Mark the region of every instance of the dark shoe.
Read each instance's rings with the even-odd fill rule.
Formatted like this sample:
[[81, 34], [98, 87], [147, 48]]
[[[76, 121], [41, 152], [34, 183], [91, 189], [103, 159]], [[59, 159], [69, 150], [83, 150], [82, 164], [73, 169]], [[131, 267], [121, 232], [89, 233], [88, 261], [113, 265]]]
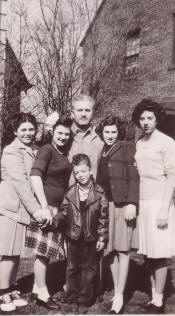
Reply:
[[159, 307], [151, 303], [148, 305], [146, 306], [148, 306], [147, 309], [148, 314], [164, 314], [164, 305], [163, 305]]
[[40, 306], [42, 306], [48, 309], [53, 310], [60, 309], [60, 305], [58, 304], [54, 301], [53, 301], [51, 297], [47, 300], [47, 302], [44, 301], [38, 298], [36, 300], [36, 304]]
[[79, 314], [86, 314], [88, 312], [89, 308], [88, 306], [84, 304], [80, 304], [79, 309]]
[[30, 296], [30, 301], [32, 302], [36, 302], [36, 301], [38, 297], [38, 295], [37, 294], [32, 292]]
[[70, 305], [71, 313], [76, 314], [80, 313], [79, 312], [79, 307], [78, 303], [71, 303]]

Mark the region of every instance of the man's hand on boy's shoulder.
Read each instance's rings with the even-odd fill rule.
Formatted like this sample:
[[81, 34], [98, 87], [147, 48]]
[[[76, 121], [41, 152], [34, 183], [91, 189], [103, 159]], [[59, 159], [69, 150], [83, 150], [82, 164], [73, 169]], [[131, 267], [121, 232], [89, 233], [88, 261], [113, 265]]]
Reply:
[[96, 248], [97, 252], [101, 251], [102, 249], [103, 251], [104, 246], [104, 242], [100, 241], [97, 241]]

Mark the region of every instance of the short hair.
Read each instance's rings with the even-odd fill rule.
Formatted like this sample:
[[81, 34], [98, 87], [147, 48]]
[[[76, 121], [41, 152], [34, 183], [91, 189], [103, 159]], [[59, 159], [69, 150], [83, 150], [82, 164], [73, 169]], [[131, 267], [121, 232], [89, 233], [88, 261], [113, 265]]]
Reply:
[[157, 123], [158, 125], [164, 120], [165, 116], [165, 112], [161, 105], [154, 101], [150, 99], [142, 99], [142, 101], [136, 105], [133, 111], [132, 116], [132, 120], [139, 128], [140, 126], [140, 117], [144, 111], [146, 111], [153, 112], [156, 118]]
[[22, 123], [29, 122], [33, 125], [37, 133], [38, 125], [38, 124], [34, 116], [30, 113], [19, 112], [11, 115], [5, 120], [4, 125], [2, 137], [2, 149], [7, 145], [8, 145], [13, 141], [15, 137], [14, 132], [16, 132]]
[[78, 102], [88, 101], [92, 104], [93, 108], [95, 104], [95, 100], [90, 96], [85, 94], [80, 94], [76, 96], [72, 99], [72, 106], [70, 107], [73, 107], [73, 103], [74, 104]]
[[105, 119], [101, 121], [99, 125], [96, 128], [96, 132], [100, 137], [103, 141], [103, 131], [105, 126], [109, 126], [114, 125], [117, 127], [118, 133], [118, 140], [123, 140], [125, 136], [124, 123], [119, 117], [115, 117], [115, 116], [108, 115]]
[[89, 156], [85, 154], [77, 154], [73, 156], [72, 159], [72, 166], [75, 167], [73, 166], [78, 166], [82, 164], [86, 164], [89, 168], [91, 168], [91, 164]]
[[68, 128], [71, 128], [72, 123], [72, 119], [71, 118], [66, 116], [63, 116], [59, 118], [53, 126], [53, 131], [55, 130], [57, 126], [61, 125]]
[[13, 131], [13, 132], [17, 131], [17, 130], [20, 126], [22, 123], [29, 122], [34, 126], [35, 130], [37, 130], [38, 126], [38, 124], [34, 116], [30, 113], [18, 112], [20, 113], [17, 113], [13, 115], [9, 118], [9, 122]]

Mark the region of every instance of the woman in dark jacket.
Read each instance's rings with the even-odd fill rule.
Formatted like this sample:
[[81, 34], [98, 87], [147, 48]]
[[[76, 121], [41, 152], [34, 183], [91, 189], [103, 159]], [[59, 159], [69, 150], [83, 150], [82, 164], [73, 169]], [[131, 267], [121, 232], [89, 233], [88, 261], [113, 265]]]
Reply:
[[127, 278], [129, 265], [130, 253], [130, 248], [138, 248], [138, 242], [136, 234], [137, 222], [137, 209], [139, 190], [139, 179], [137, 171], [134, 165], [135, 143], [118, 140], [122, 138], [122, 122], [116, 117], [109, 116], [102, 121], [97, 129], [97, 132], [101, 137], [105, 143], [102, 151], [97, 173], [97, 181], [103, 188], [109, 201], [109, 243], [107, 249], [111, 256], [111, 261], [110, 265], [114, 284], [114, 297], [111, 312], [116, 314], [120, 312], [123, 306], [123, 294]]

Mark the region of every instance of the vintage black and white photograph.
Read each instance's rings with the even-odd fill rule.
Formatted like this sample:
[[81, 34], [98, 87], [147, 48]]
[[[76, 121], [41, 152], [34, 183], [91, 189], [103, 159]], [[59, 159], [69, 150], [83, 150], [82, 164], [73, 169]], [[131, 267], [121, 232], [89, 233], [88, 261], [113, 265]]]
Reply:
[[0, 315], [53, 315], [168, 314], [175, 314], [175, 0], [0, 0]]

